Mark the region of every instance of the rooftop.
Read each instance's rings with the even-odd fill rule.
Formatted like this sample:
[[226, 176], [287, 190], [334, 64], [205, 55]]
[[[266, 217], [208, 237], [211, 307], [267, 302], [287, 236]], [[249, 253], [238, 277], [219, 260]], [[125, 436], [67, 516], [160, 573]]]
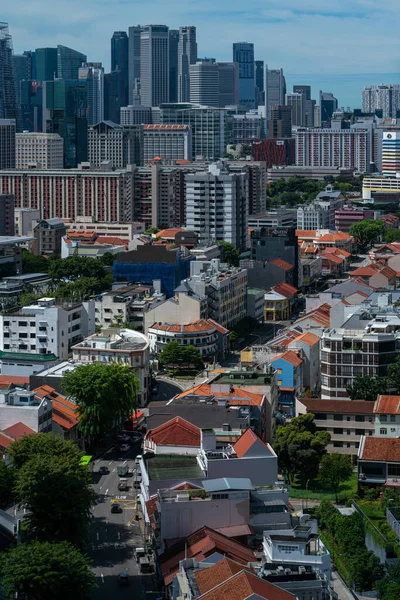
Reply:
[[216, 327], [208, 321], [202, 320], [197, 321], [186, 325], [180, 325], [170, 324], [159, 322], [154, 323], [149, 329], [174, 333], [211, 333]]
[[42, 362], [57, 361], [57, 357], [53, 354], [45, 354], [14, 352], [0, 351], [0, 359], [14, 360], [27, 361], [38, 361]]
[[381, 414], [386, 414], [393, 415], [400, 414], [400, 396], [392, 395], [380, 395], [375, 403], [374, 413]]
[[284, 360], [289, 363], [296, 367], [300, 366], [303, 362], [303, 359], [295, 352], [291, 350], [288, 351], [275, 357], [271, 362], [271, 364], [278, 360]]
[[228, 387], [227, 385], [199, 384], [177, 395], [174, 400], [179, 400], [193, 396], [199, 397], [199, 401], [201, 401], [208, 402], [213, 401], [218, 402], [219, 397], [220, 398], [232, 405], [240, 404], [261, 405], [264, 397], [262, 394], [257, 394], [240, 389], [232, 386]]
[[324, 400], [312, 398], [300, 398], [299, 401], [306, 407], [308, 411], [314, 413], [337, 414], [372, 415], [374, 412], [374, 404], [375, 403], [363, 400]]
[[237, 441], [233, 446], [233, 449], [239, 459], [247, 456], [248, 454], [252, 456], [264, 456], [268, 455], [272, 457], [276, 456], [270, 445], [263, 442], [252, 429], [248, 428]]
[[215, 479], [202, 481], [203, 488], [205, 489], [207, 493], [211, 493], [221, 491], [241, 491], [245, 490], [250, 491], [255, 489], [252, 483], [249, 478], [228, 478], [224, 477], [224, 478]]
[[197, 584], [200, 594], [204, 594], [211, 590], [237, 573], [244, 570], [250, 573], [254, 573], [252, 569], [246, 568], [243, 565], [225, 557], [214, 565], [207, 568], [196, 570], [194, 574], [194, 578]]
[[310, 332], [307, 332], [303, 334], [294, 339], [292, 343], [299, 341], [299, 342], [303, 342], [310, 346], [314, 346], [319, 342], [321, 338], [318, 336]]
[[145, 439], [150, 441], [157, 445], [170, 446], [196, 447], [200, 448], [201, 442], [201, 433], [199, 428], [193, 425], [181, 417], [175, 417], [175, 418], [160, 426], [155, 429], [147, 431]]
[[359, 459], [363, 460], [396, 463], [400, 462], [400, 439], [395, 438], [373, 437], [370, 436], [362, 438], [359, 454]]
[[269, 600], [296, 600], [296, 596], [262, 579], [255, 574], [251, 574], [248, 570], [243, 570], [237, 573], [208, 592], [200, 596], [199, 600], [244, 600], [248, 598], [253, 598]]
[[174, 480], [200, 479], [204, 478], [204, 473], [200, 467], [195, 456], [174, 454], [170, 455], [148, 455], [144, 458], [150, 481]]

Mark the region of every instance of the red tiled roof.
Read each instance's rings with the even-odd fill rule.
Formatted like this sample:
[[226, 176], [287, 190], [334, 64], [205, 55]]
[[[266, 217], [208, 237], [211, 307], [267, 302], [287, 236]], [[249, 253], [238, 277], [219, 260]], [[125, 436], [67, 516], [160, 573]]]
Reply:
[[338, 231], [339, 232], [325, 234], [318, 238], [316, 238], [316, 243], [325, 242], [347, 241], [353, 240], [352, 236], [340, 231]]
[[311, 398], [300, 398], [299, 401], [306, 407], [309, 412], [336, 414], [349, 414], [372, 415], [374, 412], [374, 403], [369, 401], [361, 400], [326, 400]]
[[157, 445], [169, 446], [200, 447], [201, 443], [201, 432], [199, 428], [182, 418], [178, 416], [153, 430], [149, 430], [146, 434], [146, 439]]
[[184, 229], [180, 228], [167, 228], [169, 229], [164, 229], [160, 231], [155, 235], [158, 237], [168, 239], [175, 239], [176, 234], [184, 231]]
[[243, 565], [225, 557], [214, 565], [208, 568], [200, 569], [194, 572], [194, 577], [196, 581], [200, 594], [201, 595], [206, 593], [239, 572], [244, 571], [254, 574], [252, 569], [244, 567]]
[[190, 324], [184, 325], [180, 325], [157, 322], [152, 325], [149, 329], [154, 329], [167, 332], [174, 333], [187, 333], [206, 332], [210, 332], [215, 326], [209, 323], [210, 321], [200, 320]]
[[301, 341], [305, 343], [310, 346], [314, 346], [315, 345], [319, 342], [321, 338], [318, 336], [310, 332], [306, 332], [296, 338], [291, 343], [298, 341]]
[[6, 449], [10, 448], [9, 447], [15, 440], [14, 438], [0, 431], [0, 448]]
[[103, 244], [127, 246], [129, 245], [129, 240], [122, 239], [117, 237], [105, 236], [98, 236], [95, 242], [97, 244]]
[[322, 254], [333, 254], [340, 257], [345, 258], [351, 257], [351, 253], [343, 249], [334, 247], [327, 247], [329, 248], [325, 248], [322, 252]]
[[276, 258], [272, 260], [271, 259], [270, 263], [286, 271], [292, 270], [293, 269], [293, 265], [279, 258]]
[[275, 292], [287, 298], [289, 298], [294, 295], [297, 294], [298, 290], [293, 286], [285, 282], [282, 282], [272, 288]]
[[323, 251], [321, 254], [323, 260], [326, 260], [335, 264], [342, 264], [344, 261], [344, 259], [334, 254], [331, 254], [325, 255]]
[[350, 273], [351, 276], [371, 276], [380, 271], [382, 269], [381, 268], [378, 264], [374, 263], [369, 263], [369, 264], [359, 268], [355, 270]]
[[233, 446], [233, 450], [234, 450], [238, 458], [245, 456], [255, 443], [260, 442], [264, 445], [267, 450], [270, 451], [270, 448], [256, 435], [252, 429], [248, 428], [241, 436], [236, 442]]
[[391, 414], [393, 415], [400, 414], [400, 396], [392, 395], [380, 395], [377, 400], [375, 404], [374, 412], [378, 414]]
[[275, 357], [271, 362], [272, 363], [276, 361], [277, 359], [281, 359], [285, 360], [290, 363], [294, 366], [297, 367], [303, 363], [303, 359], [297, 355], [294, 351], [290, 350], [289, 350], [284, 353]]
[[250, 597], [255, 597], [267, 600], [296, 600], [296, 597], [292, 594], [262, 579], [256, 575], [250, 573], [246, 570], [242, 570], [207, 593], [199, 597], [199, 600], [244, 600]]
[[247, 547], [210, 528], [205, 526], [195, 532], [186, 538], [174, 544], [160, 556], [160, 567], [164, 579], [164, 583], [167, 587], [172, 581], [179, 568], [179, 562], [185, 558], [195, 558], [198, 562], [215, 552], [219, 552], [236, 561], [246, 565], [250, 562], [255, 561], [255, 556], [251, 550]]
[[36, 432], [32, 429], [23, 423], [19, 422], [3, 430], [3, 433], [15, 439], [13, 440], [18, 440], [26, 435], [36, 434]]
[[314, 321], [319, 325], [326, 328], [330, 326], [330, 315], [331, 305], [325, 303], [318, 307], [319, 308], [314, 309], [307, 313], [303, 316], [298, 319], [297, 322], [302, 322], [303, 320], [310, 319]]
[[11, 385], [20, 386], [25, 386], [29, 384], [29, 377], [20, 376], [14, 375], [0, 375], [0, 387], [10, 387]]
[[200, 384], [187, 390], [176, 396], [177, 400], [186, 396], [195, 395], [205, 397], [223, 398], [224, 400], [229, 402], [229, 398], [234, 399], [231, 404], [236, 405], [240, 403], [240, 402], [255, 405], [261, 405], [264, 397], [262, 394], [257, 394], [238, 388], [233, 387], [233, 391], [228, 392], [212, 391], [212, 386], [207, 384]]
[[380, 273], [386, 277], [387, 277], [388, 280], [391, 280], [395, 278], [397, 274], [396, 273], [391, 267], [387, 266], [385, 266], [381, 271]]
[[314, 238], [316, 235], [317, 231], [315, 230], [297, 230], [296, 229], [295, 234], [297, 237], [301, 237]]
[[153, 514], [157, 511], [157, 507], [158, 495], [155, 495], [145, 502], [146, 506], [147, 513], [149, 517], [153, 516]]
[[77, 410], [77, 406], [72, 402], [57, 392], [51, 386], [43, 385], [34, 390], [35, 394], [42, 398], [46, 397], [50, 399], [52, 403], [53, 414], [51, 419], [65, 430], [70, 430], [79, 424], [79, 416]]
[[212, 319], [211, 320], [209, 317], [208, 322], [212, 324], [220, 334], [225, 334], [229, 333], [229, 330], [224, 327]]
[[362, 453], [360, 457], [361, 460], [392, 462], [400, 462], [400, 439], [394, 438], [387, 438], [383, 437], [381, 438], [369, 436], [364, 438], [364, 444], [362, 449]]
[[179, 484], [170, 488], [171, 490], [182, 491], [192, 490], [203, 489], [201, 486], [198, 486], [192, 483], [186, 482]]

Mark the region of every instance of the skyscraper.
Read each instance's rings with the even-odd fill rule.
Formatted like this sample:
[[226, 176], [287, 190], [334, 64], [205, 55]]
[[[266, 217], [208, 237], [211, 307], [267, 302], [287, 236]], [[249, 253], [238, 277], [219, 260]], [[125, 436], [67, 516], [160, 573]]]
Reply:
[[22, 81], [21, 84], [21, 98], [20, 96], [22, 119], [22, 131], [37, 132], [42, 132], [43, 106], [43, 89], [42, 84], [36, 80], [34, 81]]
[[190, 102], [194, 104], [199, 104], [204, 106], [219, 107], [219, 68], [214, 59], [204, 59], [196, 62], [196, 64], [190, 65]]
[[104, 120], [110, 121], [117, 124], [120, 124], [120, 108], [124, 106], [123, 101], [125, 90], [124, 83], [125, 85], [125, 80], [120, 69], [104, 75]]
[[249, 109], [256, 107], [255, 106], [255, 75], [254, 52], [254, 44], [245, 42], [233, 43], [233, 61], [239, 64], [239, 103]]
[[179, 28], [178, 59], [178, 102], [188, 102], [190, 97], [190, 65], [197, 63], [197, 52], [196, 31], [196, 27], [190, 26], [184, 26]]
[[178, 58], [179, 36], [179, 30], [171, 30], [170, 28], [169, 33], [169, 102], [174, 103], [178, 102]]
[[6, 169], [15, 168], [16, 158], [16, 123], [14, 119], [0, 119], [0, 169]]
[[76, 80], [78, 77], [78, 71], [82, 64], [87, 61], [87, 56], [73, 49], [58, 44], [57, 49], [57, 76], [59, 79], [72, 80]]
[[256, 107], [265, 104], [264, 78], [264, 61], [260, 60], [256, 60], [254, 64], [255, 64], [255, 75], [256, 97]]
[[128, 47], [128, 67], [129, 71], [128, 82], [128, 96], [129, 104], [132, 105], [139, 102], [139, 98], [135, 98], [135, 89], [137, 89], [140, 81], [140, 65], [141, 25], [129, 27], [128, 34], [129, 32]]
[[239, 67], [237, 63], [218, 63], [219, 81], [219, 105], [222, 109], [227, 106], [234, 106], [239, 104]]
[[378, 110], [382, 111], [382, 115], [383, 119], [397, 118], [397, 112], [400, 108], [400, 84], [390, 84], [388, 85], [373, 85], [365, 86], [362, 92], [362, 111], [365, 113], [374, 113]]
[[396, 131], [383, 132], [382, 149], [382, 172], [383, 176], [396, 177], [400, 174], [400, 133]]
[[16, 88], [18, 96], [19, 98], [20, 94], [20, 82], [23, 80], [31, 80], [29, 65], [29, 60], [27, 55], [23, 54], [13, 54], [12, 58], [13, 70], [16, 83]]
[[79, 68], [78, 73], [78, 79], [81, 81], [86, 81], [87, 89], [88, 115], [87, 115], [88, 125], [93, 125], [104, 120], [104, 70], [101, 63], [83, 63], [82, 67]]
[[159, 106], [160, 104], [168, 102], [169, 96], [169, 30], [167, 26], [163, 25], [147, 25], [142, 28], [141, 35], [141, 74], [140, 78], [141, 88], [141, 104], [144, 106]]
[[43, 129], [48, 133], [58, 133], [64, 140], [64, 168], [74, 168], [81, 162], [87, 160], [87, 91], [86, 84], [77, 80], [62, 80], [58, 80], [45, 82], [43, 96]]
[[17, 129], [20, 122], [20, 114], [17, 96], [16, 82], [13, 71], [12, 58], [13, 49], [12, 46], [12, 39], [8, 29], [8, 24], [0, 21], [0, 119], [16, 119]]
[[315, 100], [311, 100], [311, 86], [307, 85], [293, 85], [293, 93], [303, 94], [303, 125], [307, 127], [314, 127], [314, 108], [316, 104]]
[[268, 121], [268, 139], [290, 138], [292, 135], [292, 110], [291, 106], [279, 105], [272, 105], [270, 108], [270, 118]]
[[120, 106], [127, 106], [129, 99], [129, 69], [128, 65], [129, 47], [128, 37], [126, 31], [115, 31], [111, 39], [111, 72], [117, 71], [121, 71], [121, 89], [122, 95], [120, 101], [121, 102]]
[[299, 93], [287, 93], [285, 98], [285, 102], [286, 106], [290, 106], [292, 111], [292, 125], [297, 126], [304, 126], [304, 108], [303, 104], [304, 98], [303, 94]]
[[46, 81], [50, 81], [57, 77], [57, 48], [39, 48], [35, 50], [36, 64], [36, 76], [37, 80], [41, 82]]
[[319, 102], [321, 114], [321, 122], [323, 127], [329, 127], [330, 123], [333, 113], [337, 110], [338, 106], [338, 100], [334, 97], [332, 93], [320, 91], [320, 100]]
[[283, 105], [284, 103], [286, 91], [286, 84], [282, 69], [269, 69], [267, 64], [265, 74], [265, 95], [266, 117], [268, 121], [271, 117], [271, 105]]

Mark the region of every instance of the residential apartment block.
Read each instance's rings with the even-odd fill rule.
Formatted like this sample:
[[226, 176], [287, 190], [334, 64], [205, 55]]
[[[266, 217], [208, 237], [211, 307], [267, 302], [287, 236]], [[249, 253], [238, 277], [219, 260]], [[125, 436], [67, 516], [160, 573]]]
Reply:
[[90, 164], [98, 168], [102, 168], [102, 163], [111, 163], [112, 167], [116, 169], [122, 169], [132, 164], [143, 165], [143, 127], [139, 125], [127, 127], [108, 121], [103, 121], [88, 128], [88, 160]]
[[298, 128], [296, 132], [296, 165], [303, 167], [332, 167], [358, 170], [361, 174], [369, 172], [370, 164], [370, 158], [369, 154], [370, 144], [369, 134], [368, 130], [356, 129], [312, 129]]
[[42, 170], [53, 169], [63, 169], [64, 165], [64, 140], [58, 133], [36, 133], [25, 132], [16, 134], [16, 169], [38, 169]]
[[192, 139], [190, 126], [181, 124], [183, 125], [143, 125], [143, 142], [144, 164], [156, 158], [160, 158], [165, 164], [174, 163], [181, 160], [192, 161]]

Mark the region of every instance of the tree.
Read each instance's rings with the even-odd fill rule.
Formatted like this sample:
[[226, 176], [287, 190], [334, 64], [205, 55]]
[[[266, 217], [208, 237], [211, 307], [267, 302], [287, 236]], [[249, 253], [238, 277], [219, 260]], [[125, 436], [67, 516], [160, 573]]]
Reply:
[[1, 460], [0, 465], [0, 508], [5, 509], [11, 502], [13, 498], [13, 490], [15, 473], [13, 468], [7, 466], [5, 462]]
[[385, 233], [384, 240], [387, 243], [397, 242], [400, 242], [400, 230], [398, 229], [390, 229]]
[[41, 600], [53, 598], [59, 600], [87, 600], [95, 583], [95, 577], [90, 567], [88, 558], [67, 542], [55, 543], [33, 541], [29, 543], [23, 543], [4, 553], [0, 563], [1, 582], [7, 600]]
[[218, 242], [221, 247], [223, 252], [223, 260], [232, 266], [238, 266], [239, 264], [240, 254], [233, 244], [225, 241]]
[[386, 574], [380, 581], [376, 582], [376, 588], [378, 592], [378, 596], [379, 600], [398, 600], [400, 597], [400, 562], [396, 562], [391, 566], [388, 569]]
[[68, 541], [80, 547], [85, 542], [90, 515], [90, 511], [95, 499], [95, 495], [91, 486], [91, 476], [87, 467], [81, 465], [76, 456], [66, 455], [34, 455], [16, 472], [16, 483], [14, 487], [16, 500], [27, 509], [26, 521], [30, 535], [34, 536], [41, 541]]
[[35, 456], [62, 456], [67, 458], [72, 463], [78, 464], [83, 454], [79, 449], [74, 442], [64, 440], [59, 436], [53, 433], [38, 433], [34, 435], [27, 435], [12, 443], [7, 451], [7, 454], [13, 467], [17, 470], [21, 469], [25, 464]]
[[54, 282], [67, 281], [75, 281], [82, 277], [101, 279], [105, 276], [106, 272], [102, 263], [95, 259], [87, 257], [69, 256], [68, 258], [61, 260], [53, 261], [50, 265], [48, 271], [49, 276]]
[[336, 502], [338, 502], [338, 491], [341, 483], [345, 481], [351, 476], [352, 472], [351, 457], [347, 455], [333, 453], [324, 455], [321, 460], [319, 474], [319, 479], [323, 485], [325, 485], [335, 492]]
[[176, 341], [172, 341], [167, 344], [159, 356], [159, 361], [160, 365], [174, 369], [176, 368], [181, 369], [191, 369], [200, 370], [205, 367], [198, 349], [193, 346], [182, 346]]
[[22, 255], [22, 269], [23, 273], [47, 273], [49, 266], [50, 262], [46, 257], [42, 256], [37, 256], [32, 254], [26, 250], [23, 250]]
[[105, 364], [95, 362], [87, 365], [81, 365], [65, 374], [62, 381], [62, 387], [66, 394], [75, 400], [79, 417], [78, 427], [85, 437], [100, 439], [109, 434], [114, 426], [130, 417], [137, 408], [137, 394], [140, 383], [129, 367], [117, 363]]
[[278, 457], [279, 466], [284, 470], [291, 483], [295, 474], [299, 475], [303, 484], [317, 476], [320, 462], [322, 457], [326, 452], [326, 447], [330, 440], [330, 434], [325, 431], [317, 431], [313, 414], [309, 413], [295, 418], [287, 425], [278, 426], [276, 433], [276, 442], [274, 447]]
[[361, 247], [365, 247], [371, 244], [377, 240], [380, 235], [382, 235], [385, 229], [385, 223], [381, 220], [377, 220], [365, 219], [357, 223], [354, 223], [350, 228], [350, 234], [354, 239], [357, 244]]
[[359, 400], [361, 399], [371, 401], [375, 401], [380, 394], [384, 394], [386, 392], [388, 384], [386, 379], [378, 376], [373, 378], [365, 375], [357, 375], [347, 386], [347, 392], [351, 400]]

